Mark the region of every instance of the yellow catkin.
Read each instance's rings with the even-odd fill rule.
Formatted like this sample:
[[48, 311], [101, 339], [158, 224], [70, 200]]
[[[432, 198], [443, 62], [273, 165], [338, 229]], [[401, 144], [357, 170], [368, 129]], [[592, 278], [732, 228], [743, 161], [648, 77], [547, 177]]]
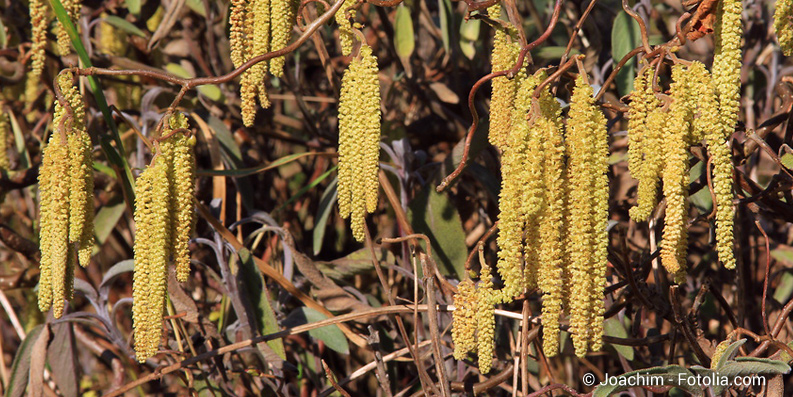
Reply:
[[562, 131], [560, 105], [547, 89], [541, 94], [540, 101], [541, 116], [535, 118], [535, 123], [533, 127], [542, 143], [542, 175], [544, 202], [541, 213], [538, 218], [539, 249], [538, 263], [527, 263], [526, 267], [538, 267], [537, 276], [537, 284], [543, 293], [542, 312], [543, 338], [543, 351], [548, 356], [555, 356], [559, 351], [559, 320], [562, 310], [564, 254], [564, 221], [566, 196], [565, 147]]
[[103, 13], [102, 16], [103, 20], [99, 23], [99, 46], [105, 53], [119, 56], [123, 55], [127, 52], [128, 46], [128, 35], [123, 31], [115, 27], [106, 21], [107, 15]]
[[[63, 56], [71, 54], [71, 40], [65, 28], [59, 22], [56, 27], [57, 39], [59, 54]], [[79, 16], [81, 5], [81, 0], [61, 0], [61, 3], [66, 11], [72, 24], [76, 27], [79, 25], [76, 23]]]
[[69, 156], [65, 133], [60, 126], [59, 120], [63, 119], [65, 111], [61, 109], [57, 109], [54, 117], [55, 129], [42, 153], [42, 162], [39, 173], [40, 207], [40, 248], [41, 252], [39, 292], [39, 308], [43, 311], [48, 311], [52, 306], [54, 315], [57, 319], [62, 315], [64, 306], [66, 274], [68, 266], [68, 257], [70, 253], [68, 241], [69, 233], [69, 204], [68, 200], [69, 192]]
[[[628, 154], [629, 170], [633, 178], [639, 181], [637, 192], [637, 206], [630, 209], [630, 216], [636, 221], [643, 221], [648, 218], [656, 204], [658, 181], [660, 174], [658, 170], [660, 157], [658, 152], [661, 148], [660, 141], [660, 132], [658, 122], [663, 122], [664, 119], [659, 112], [660, 101], [655, 97], [652, 85], [654, 68], [646, 67], [636, 78], [634, 84], [634, 91], [631, 97], [631, 106], [629, 112], [629, 124], [628, 129], [629, 147]], [[654, 112], [655, 116], [651, 117]]]
[[9, 116], [5, 113], [1, 113], [0, 116], [0, 170], [10, 170], [10, 162], [7, 151], [8, 149], [8, 142], [10, 133], [9, 129]]
[[720, 261], [729, 269], [734, 269], [736, 265], [733, 249], [733, 169], [730, 150], [727, 140], [721, 130], [713, 126], [718, 126], [719, 115], [718, 103], [712, 78], [710, 74], [702, 63], [694, 61], [689, 68], [689, 73], [692, 80], [692, 90], [697, 99], [699, 117], [695, 118], [694, 125], [695, 134], [704, 136], [708, 146], [708, 152], [710, 156], [713, 175], [712, 183], [716, 200], [714, 204], [716, 213], [716, 236], [718, 256]]
[[693, 109], [690, 97], [690, 85], [685, 65], [675, 65], [672, 69], [672, 83], [670, 88], [672, 100], [670, 107], [669, 121], [664, 131], [666, 164], [663, 173], [663, 190], [667, 206], [661, 246], [661, 260], [664, 267], [678, 282], [685, 273], [686, 263], [687, 231], [686, 226], [688, 210], [689, 155], [688, 148], [689, 137], [693, 118]]
[[230, 27], [229, 41], [230, 43], [230, 57], [235, 68], [239, 67], [244, 63], [246, 56], [246, 50], [247, 40], [245, 32], [245, 28], [247, 8], [248, 1], [244, 0], [231, 0], [229, 21]]
[[[195, 161], [192, 141], [182, 133], [177, 133], [165, 141], [162, 146], [168, 146], [169, 183], [170, 187], [169, 198], [169, 212], [171, 216], [170, 243], [170, 249], [176, 268], [177, 279], [181, 282], [185, 282], [189, 278], [190, 263], [189, 240], [195, 225], [194, 197], [195, 175]], [[169, 134], [172, 130], [187, 128], [187, 118], [180, 113], [171, 117], [170, 122], [170, 127], [164, 130], [162, 134]]]
[[86, 130], [83, 99], [78, 90], [73, 84], [71, 73], [59, 74], [58, 83], [64, 97], [69, 104], [72, 114], [72, 118], [65, 120], [64, 125], [68, 130], [67, 142], [69, 150], [69, 203], [70, 207], [69, 220], [69, 243], [76, 245], [80, 265], [84, 267], [89, 263], [94, 242], [94, 234], [93, 221], [94, 217], [93, 192], [94, 185], [93, 174], [93, 164], [91, 139]]
[[464, 360], [469, 352], [476, 352], [477, 346], [475, 336], [477, 325], [476, 321], [477, 293], [473, 281], [467, 278], [458, 284], [458, 292], [453, 296], [455, 309], [453, 315], [452, 336], [454, 344], [454, 358], [458, 360]]
[[775, 4], [774, 23], [774, 28], [776, 36], [782, 51], [785, 56], [789, 56], [793, 55], [793, 0], [777, 0]]
[[479, 360], [478, 365], [481, 374], [485, 374], [491, 371], [492, 360], [495, 344], [494, 340], [495, 332], [495, 308], [493, 298], [494, 294], [491, 271], [489, 266], [483, 262], [480, 277], [480, 281], [477, 291], [477, 305], [475, 314], [477, 321], [477, 352]]
[[36, 77], [40, 76], [44, 66], [44, 61], [46, 57], [45, 50], [47, 43], [47, 30], [49, 22], [47, 14], [47, 4], [46, 0], [30, 0], [29, 7], [31, 23], [31, 46], [30, 50], [31, 56], [31, 72], [32, 76]]
[[374, 211], [377, 207], [379, 158], [380, 126], [381, 120], [380, 99], [377, 60], [369, 46], [364, 44], [360, 50], [360, 55], [352, 60], [342, 79], [339, 108], [339, 157], [338, 180], [338, 197], [340, 213], [343, 218], [351, 217], [351, 226], [355, 240], [364, 241], [364, 230], [365, 215]]
[[741, 15], [743, 8], [741, 0], [724, 0], [719, 2], [715, 32], [715, 43], [714, 58], [712, 70], [713, 78], [719, 101], [719, 114], [722, 132], [726, 138], [732, 136], [738, 119], [738, 114], [740, 106], [739, 101], [741, 83], [740, 78], [742, 61], [741, 42], [742, 31], [741, 20]]
[[582, 199], [569, 201], [569, 237], [571, 289], [567, 293], [577, 298], [570, 300], [570, 330], [576, 355], [585, 356], [588, 346], [599, 350], [602, 332], [603, 310], [603, 292], [605, 281], [607, 239], [606, 226], [608, 218], [608, 162], [608, 138], [605, 118], [594, 101], [592, 88], [579, 77], [572, 95], [567, 130], [567, 140], [569, 159], [568, 173], [570, 193]]
[[[272, 23], [271, 32], [271, 47], [273, 51], [282, 49], [288, 45], [292, 30], [295, 23], [295, 7], [292, 0], [271, 0]], [[270, 70], [274, 77], [282, 77], [285, 60], [284, 55], [270, 60]]]
[[[490, 143], [502, 149], [506, 143], [511, 126], [512, 110], [516, 93], [521, 81], [525, 76], [525, 72], [522, 67], [520, 71], [513, 79], [503, 76], [497, 77], [491, 80], [492, 88], [489, 119], [489, 130], [488, 134]], [[502, 29], [497, 29], [494, 34], [493, 47], [491, 58], [492, 72], [498, 72], [511, 69], [517, 61], [521, 47], [519, 43], [512, 40], [509, 34]], [[489, 14], [492, 18], [499, 19], [501, 12], [501, 7], [497, 4], [488, 9]]]
[[162, 322], [167, 284], [168, 239], [170, 230], [168, 198], [169, 190], [167, 161], [162, 158], [155, 158], [152, 163], [140, 176], [137, 181], [135, 211], [134, 215], [136, 230], [134, 248], [133, 311], [134, 344], [137, 361], [142, 362], [156, 354], [162, 333]]
[[356, 5], [356, 0], [344, 0], [344, 3], [335, 15], [335, 19], [339, 27], [339, 38], [343, 55], [347, 56], [351, 54], [353, 46], [353, 41], [354, 35], [353, 30], [353, 26], [349, 19], [355, 19], [356, 11], [353, 7]]
[[[505, 286], [499, 291], [500, 302], [509, 302], [525, 290], [536, 285], [536, 268], [532, 266], [524, 266], [523, 262], [528, 264], [536, 262], [536, 242], [537, 216], [543, 201], [541, 158], [541, 141], [537, 135], [538, 131], [532, 127], [527, 119], [531, 109], [532, 96], [540, 80], [545, 78], [543, 72], [523, 80], [516, 96], [512, 118], [513, 127], [509, 133], [502, 157], [502, 177], [499, 201], [499, 230], [497, 242], [499, 248], [497, 268]], [[529, 233], [524, 246], [524, 229]]]

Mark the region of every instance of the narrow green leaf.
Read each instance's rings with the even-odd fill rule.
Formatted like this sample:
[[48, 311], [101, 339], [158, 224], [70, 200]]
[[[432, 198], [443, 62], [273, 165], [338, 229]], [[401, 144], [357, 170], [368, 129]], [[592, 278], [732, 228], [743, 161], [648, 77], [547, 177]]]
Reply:
[[[308, 331], [309, 335], [314, 338], [323, 341], [327, 347], [337, 352], [344, 354], [349, 354], [349, 345], [347, 339], [337, 325], [333, 324]], [[300, 325], [312, 323], [327, 319], [327, 317], [313, 309], [306, 307], [300, 307], [291, 312], [288, 317], [284, 320], [283, 325], [290, 328]]]
[[477, 19], [469, 19], [469, 20], [461, 22], [460, 29], [460, 46], [463, 53], [467, 58], [472, 60], [476, 54], [476, 43], [478, 42], [481, 26], [481, 20]]
[[130, 13], [138, 17], [140, 16], [141, 8], [141, 0], [125, 0], [125, 2]]
[[[197, 91], [213, 101], [218, 102], [222, 100], [223, 98], [222, 92], [218, 86], [213, 84], [207, 84], [197, 87]], [[169, 63], [164, 67], [167, 71], [176, 76], [183, 78], [195, 78], [194, 74], [189, 72], [181, 65], [173, 63]]]
[[285, 203], [275, 209], [273, 213], [277, 212], [283, 209], [306, 193], [306, 192], [314, 187], [320, 183], [326, 178], [334, 171], [339, 167], [335, 166], [330, 169], [312, 181], [307, 185], [299, 190], [296, 194], [292, 195]]
[[[604, 322], [604, 329], [605, 335], [621, 338], [627, 338], [628, 334], [622, 322], [615, 317], [611, 317]], [[629, 361], [634, 360], [634, 351], [633, 347], [624, 345], [614, 344], [610, 344], [615, 350]]]
[[2, 19], [0, 19], [0, 48], [5, 48], [7, 44], [7, 39], [5, 31], [5, 27], [2, 21]]
[[[641, 38], [639, 24], [624, 11], [620, 11], [615, 18], [613, 23], [611, 35], [612, 51], [615, 66], [628, 53], [641, 44]], [[626, 95], [632, 91], [633, 85], [635, 58], [628, 61], [618, 73], [615, 80], [620, 96]]]
[[203, 17], [206, 17], [206, 10], [204, 6], [204, 4], [202, 0], [187, 0], [186, 3], [190, 9]]
[[315, 218], [315, 223], [313, 231], [313, 246], [312, 246], [314, 255], [318, 255], [321, 250], [328, 219], [337, 200], [337, 179], [333, 179], [321, 197]]
[[414, 31], [412, 17], [409, 8], [402, 3], [397, 9], [394, 25], [395, 34], [394, 41], [395, 49], [398, 55], [403, 58], [409, 58], [415, 48]]
[[[246, 248], [242, 248], [237, 252], [240, 259], [239, 278], [241, 280], [246, 292], [245, 297], [250, 300], [254, 309], [256, 319], [261, 334], [270, 334], [280, 331], [275, 314], [270, 302], [269, 292], [261, 273], [255, 265], [252, 254]], [[279, 356], [284, 360], [286, 357], [282, 339], [274, 339], [267, 342], [270, 348]]]
[[443, 46], [445, 51], [450, 52], [451, 35], [452, 36], [451, 30], [453, 25], [453, 18], [451, 0], [438, 0], [439, 17], [440, 21], [440, 30], [442, 34]]
[[119, 199], [100, 208], [95, 217], [94, 225], [95, 223], [94, 231], [96, 238], [97, 246], [101, 246], [106, 240], [118, 222], [125, 212], [125, 207], [124, 202]]
[[126, 20], [117, 16], [110, 15], [104, 18], [105, 22], [129, 34], [134, 35], [145, 38], [147, 37], [146, 33], [133, 24]]
[[788, 302], [793, 291], [793, 274], [789, 271], [784, 271], [778, 284], [773, 295], [774, 299], [781, 304]]
[[[655, 386], [674, 386], [685, 390], [695, 396], [703, 396], [704, 392], [701, 386], [694, 382], [687, 382], [688, 376], [696, 376], [695, 374], [682, 366], [674, 365], [657, 367], [628, 372], [619, 376], [610, 378], [608, 383], [602, 385], [598, 385], [593, 392], [592, 397], [606, 397], [611, 396], [628, 389], [638, 383]], [[712, 371], [703, 368], [701, 372], [708, 372], [712, 373]], [[682, 378], [682, 382], [678, 381]]]
[[20, 127], [13, 112], [9, 109], [9, 118], [10, 124], [14, 134], [14, 140], [15, 146], [19, 160], [20, 158], [19, 168], [28, 168], [31, 166], [31, 162], [30, 157], [25, 144], [25, 139]]
[[464, 263], [467, 257], [467, 248], [465, 244], [465, 236], [459, 214], [455, 205], [449, 200], [449, 196], [445, 193], [437, 193], [433, 184], [427, 184], [416, 196], [411, 202], [408, 209], [408, 218], [416, 233], [425, 233], [429, 238], [432, 245], [432, 255], [442, 274], [447, 275], [455, 274], [459, 278], [465, 277]]

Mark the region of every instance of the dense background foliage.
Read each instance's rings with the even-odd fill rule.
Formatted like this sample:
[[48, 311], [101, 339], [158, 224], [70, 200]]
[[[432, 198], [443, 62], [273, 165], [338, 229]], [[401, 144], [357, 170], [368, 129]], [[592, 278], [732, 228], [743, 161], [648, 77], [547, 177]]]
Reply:
[[[498, 216], [499, 152], [487, 143], [488, 84], [472, 101], [483, 118], [473, 138], [469, 164], [456, 183], [440, 194], [434, 188], [461, 160], [466, 132], [472, 123], [468, 95], [475, 82], [489, 72], [493, 30], [480, 2], [451, 0], [362, 3], [356, 19], [379, 61], [383, 119], [380, 206], [367, 220], [372, 240], [357, 244], [335, 206], [337, 104], [341, 75], [351, 58], [341, 55], [336, 24], [328, 23], [287, 57], [284, 76], [267, 81], [272, 108], [258, 111], [254, 128], [242, 127], [238, 81], [190, 89], [179, 105], [197, 136], [199, 222], [192, 250], [193, 270], [187, 284], [170, 283], [164, 343], [159, 354], [145, 364], [136, 364], [130, 345], [133, 225], [129, 198], [106, 149], [122, 141], [134, 175], [147, 165], [151, 155], [133, 130], [149, 135], [180, 88], [148, 76], [99, 77], [107, 102], [119, 109], [117, 142], [84, 78], [89, 131], [95, 144], [96, 249], [90, 266], [77, 272], [76, 294], [65, 316], [57, 322], [38, 311], [35, 290], [38, 280], [38, 214], [36, 181], [42, 143], [51, 129], [54, 77], [63, 68], [77, 64], [77, 55], [61, 57], [48, 47], [45, 71], [38, 82], [28, 83], [30, 24], [27, 1], [0, 0], [0, 105], [9, 118], [9, 166], [0, 179], [4, 201], [0, 209], [0, 351], [0, 378], [5, 395], [40, 392], [50, 395], [101, 394], [119, 390], [132, 394], [267, 395], [397, 395], [447, 392], [485, 392], [503, 396], [565, 388], [571, 393], [592, 391], [581, 382], [583, 374], [612, 375], [655, 366], [709, 364], [718, 344], [729, 337], [749, 338], [737, 354], [785, 361], [793, 358], [790, 313], [793, 308], [793, 197], [792, 150], [793, 68], [780, 51], [771, 27], [774, 1], [745, 3], [740, 125], [732, 143], [738, 194], [735, 223], [737, 271], [726, 270], [716, 262], [710, 225], [712, 204], [701, 150], [693, 149], [687, 281], [675, 287], [654, 259], [657, 231], [631, 221], [627, 212], [635, 202], [636, 183], [627, 172], [626, 102], [636, 70], [635, 60], [625, 64], [603, 96], [610, 135], [609, 263], [604, 350], [576, 359], [569, 341], [562, 355], [548, 360], [538, 346], [538, 294], [498, 308], [494, 370], [480, 375], [474, 361], [453, 361], [448, 304], [473, 252], [470, 268], [478, 271], [477, 242], [484, 241], [483, 258], [493, 265], [497, 255], [491, 229]], [[90, 61], [97, 67], [165, 71], [183, 78], [225, 75], [232, 70], [228, 39], [228, 1], [85, 0], [78, 25]], [[624, 55], [642, 43], [638, 26], [615, 0], [579, 1], [562, 1], [560, 16], [548, 39], [532, 51], [533, 68], [558, 66], [562, 58], [582, 53], [591, 84], [599, 89]], [[649, 44], [656, 45], [674, 37], [678, 18], [696, 4], [642, 0], [631, 6], [647, 23]], [[516, 10], [529, 43], [548, 27], [554, 7], [552, 0], [505, 2]], [[711, 64], [712, 34], [681, 46], [678, 57]], [[771, 377], [766, 388], [731, 390], [723, 393], [789, 395], [793, 383], [781, 376]], [[293, 40], [329, 6], [324, 1], [304, 2]], [[328, 314], [352, 314], [352, 321], [321, 328], [302, 326], [326, 319]], [[560, 101], [568, 100], [573, 76], [564, 74], [555, 84]], [[414, 233], [426, 233], [432, 249], [421, 239], [381, 241]], [[665, 388], [631, 389], [635, 396], [668, 392]]]

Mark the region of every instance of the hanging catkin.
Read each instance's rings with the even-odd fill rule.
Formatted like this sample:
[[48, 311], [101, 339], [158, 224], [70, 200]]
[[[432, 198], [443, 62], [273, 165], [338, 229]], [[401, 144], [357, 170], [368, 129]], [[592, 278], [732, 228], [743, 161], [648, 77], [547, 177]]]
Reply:
[[136, 228], [134, 250], [133, 304], [134, 345], [137, 361], [142, 362], [156, 354], [162, 333], [162, 323], [167, 285], [167, 268], [170, 239], [170, 230], [168, 164], [166, 157], [155, 157], [150, 164], [137, 179], [134, 221]]
[[377, 58], [372, 54], [372, 49], [363, 43], [359, 56], [352, 60], [342, 79], [339, 108], [339, 137], [338, 200], [341, 217], [346, 218], [351, 217], [351, 224], [353, 235], [357, 241], [364, 241], [364, 225], [366, 213], [372, 213], [377, 208], [380, 129], [381, 116], [380, 105], [380, 90], [378, 76]]
[[485, 374], [491, 371], [493, 353], [495, 345], [494, 341], [495, 333], [495, 319], [494, 294], [491, 271], [489, 266], [483, 261], [480, 273], [480, 282], [477, 290], [476, 311], [475, 316], [477, 320], [477, 353], [479, 361], [478, 366], [480, 373]]
[[778, 0], [775, 2], [774, 23], [774, 28], [781, 50], [785, 56], [789, 56], [793, 55], [793, 0]]
[[[512, 111], [516, 93], [521, 82], [527, 75], [522, 67], [518, 74], [511, 79], [506, 76], [500, 76], [491, 80], [492, 89], [489, 118], [489, 130], [488, 135], [490, 143], [502, 149], [506, 143], [511, 127]], [[491, 54], [492, 73], [512, 69], [517, 61], [521, 48], [519, 43], [513, 40], [509, 33], [503, 29], [496, 29], [494, 34], [492, 56]], [[488, 8], [488, 14], [495, 19], [500, 18], [501, 6], [497, 4]]]
[[[59, 22], [56, 27], [58, 51], [61, 56], [69, 55], [71, 52], [71, 40], [65, 27]], [[73, 26], [77, 27], [77, 21], [79, 16], [81, 5], [82, 5], [80, 0], [61, 0], [61, 3], [66, 11], [67, 15]]]
[[344, 3], [335, 15], [335, 19], [339, 27], [339, 38], [343, 56], [347, 56], [351, 54], [353, 47], [353, 40], [354, 36], [353, 29], [353, 25], [350, 21], [350, 19], [354, 19], [356, 15], [356, 9], [352, 7], [356, 6], [356, 0], [338, 0], [340, 1], [344, 1]]
[[637, 192], [637, 206], [630, 209], [630, 216], [637, 222], [647, 220], [657, 203], [657, 193], [662, 166], [663, 140], [661, 133], [665, 119], [664, 112], [660, 109], [661, 104], [655, 95], [652, 85], [654, 68], [645, 67], [635, 80], [629, 113], [628, 135], [629, 139], [629, 170], [633, 178], [639, 181]]
[[689, 77], [685, 66], [679, 64], [672, 67], [672, 83], [670, 88], [672, 101], [669, 112], [669, 120], [664, 131], [665, 138], [664, 142], [666, 162], [663, 173], [663, 190], [666, 201], [666, 213], [663, 234], [661, 257], [662, 263], [668, 272], [673, 275], [678, 282], [685, 277], [686, 263], [687, 231], [686, 225], [688, 210], [689, 159], [688, 144], [694, 113], [691, 99]]
[[9, 171], [11, 166], [7, 151], [8, 149], [8, 142], [10, 133], [9, 128], [9, 118], [8, 114], [4, 113], [0, 113], [0, 170], [4, 170]]
[[[41, 75], [44, 65], [44, 61], [46, 57], [45, 50], [47, 42], [47, 29], [49, 22], [47, 15], [47, 6], [45, 0], [30, 0], [29, 8], [31, 23], [31, 46], [30, 50], [31, 58], [31, 75], [37, 77]], [[33, 79], [37, 84], [39, 79]]]
[[[288, 45], [292, 30], [295, 23], [295, 7], [292, 0], [271, 0], [271, 8], [272, 20], [271, 27], [272, 31], [271, 38], [271, 47], [273, 51], [282, 49]], [[282, 77], [285, 60], [284, 55], [270, 59], [270, 70], [274, 77]]]
[[477, 326], [476, 315], [477, 301], [478, 297], [474, 283], [470, 278], [467, 278], [458, 284], [458, 292], [454, 295], [453, 300], [455, 308], [453, 315], [452, 337], [454, 344], [454, 358], [458, 360], [464, 360], [468, 353], [477, 351], [477, 346], [475, 335]]
[[602, 335], [604, 278], [607, 263], [606, 252], [608, 242], [606, 228], [608, 217], [608, 138], [605, 118], [594, 101], [592, 87], [583, 81], [583, 77], [579, 76], [572, 96], [567, 131], [567, 140], [569, 160], [568, 171], [570, 191], [582, 199], [568, 201], [570, 218], [569, 222], [568, 245], [570, 252], [570, 289], [567, 293], [577, 298], [570, 300], [570, 330], [576, 354], [580, 357], [585, 355], [588, 347], [599, 351]]

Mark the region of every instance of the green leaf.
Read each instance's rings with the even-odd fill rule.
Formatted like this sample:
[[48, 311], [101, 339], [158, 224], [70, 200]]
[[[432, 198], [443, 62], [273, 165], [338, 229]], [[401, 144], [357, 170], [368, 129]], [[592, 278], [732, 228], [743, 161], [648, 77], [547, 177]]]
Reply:
[[[349, 345], [347, 339], [337, 325], [332, 324], [327, 326], [322, 327], [308, 331], [309, 335], [314, 338], [323, 341], [327, 347], [337, 352], [344, 354], [349, 354]], [[283, 325], [291, 328], [300, 325], [312, 323], [327, 319], [325, 315], [320, 313], [313, 309], [306, 307], [300, 307], [291, 312], [288, 317], [284, 320]]]
[[28, 384], [31, 356], [31, 352], [35, 343], [38, 339], [45, 325], [38, 325], [29, 332], [19, 347], [14, 358], [8, 383], [6, 386], [5, 397], [23, 397]]
[[[605, 335], [620, 338], [627, 338], [628, 334], [623, 324], [615, 317], [611, 317], [604, 322], [604, 329]], [[615, 350], [629, 361], [634, 360], [634, 349], [630, 346], [615, 344], [610, 344]]]
[[784, 271], [778, 284], [773, 295], [774, 299], [781, 304], [785, 304], [793, 293], [793, 274], [789, 271]]
[[460, 28], [460, 47], [463, 53], [468, 59], [473, 60], [476, 54], [476, 44], [478, 40], [481, 28], [481, 20], [477, 19], [470, 19], [466, 21], [462, 21]]
[[337, 179], [334, 179], [322, 194], [315, 218], [315, 223], [313, 233], [313, 246], [312, 246], [314, 255], [318, 255], [321, 250], [328, 218], [337, 200]]
[[330, 175], [334, 171], [339, 167], [335, 166], [330, 169], [312, 181], [307, 185], [302, 188], [296, 193], [289, 198], [285, 203], [276, 208], [273, 212], [279, 211], [283, 209], [306, 193], [306, 192], [314, 187], [320, 183]]
[[140, 16], [141, 8], [141, 0], [125, 0], [125, 2], [130, 13], [138, 17]]
[[28, 168], [31, 166], [31, 162], [30, 157], [25, 144], [25, 139], [21, 129], [17, 121], [15, 114], [9, 109], [8, 117], [14, 134], [14, 141], [17, 154], [20, 161], [19, 166], [21, 168]]
[[[276, 318], [275, 313], [271, 305], [269, 293], [261, 273], [256, 266], [251, 253], [246, 248], [242, 248], [237, 252], [240, 259], [239, 277], [245, 289], [245, 298], [250, 300], [255, 313], [257, 324], [259, 325], [261, 334], [268, 334], [275, 333], [280, 331]], [[282, 339], [274, 339], [267, 342], [270, 348], [279, 356], [284, 360], [286, 357]]]
[[[791, 368], [785, 362], [781, 361], [762, 358], [746, 357], [738, 357], [733, 361], [729, 361], [718, 369], [717, 376], [722, 377], [729, 382], [738, 377], [770, 375], [770, 376], [790, 373]], [[714, 395], [720, 395], [730, 386], [719, 383], [712, 387]]]
[[97, 246], [101, 246], [106, 240], [124, 213], [126, 208], [123, 201], [119, 199], [109, 203], [106, 205], [100, 208], [95, 217], [95, 226], [94, 231], [96, 238]]
[[436, 192], [433, 184], [428, 184], [419, 192], [410, 204], [408, 210], [408, 218], [416, 233], [422, 233], [428, 236], [432, 245], [432, 255], [442, 274], [447, 275], [454, 274], [461, 279], [465, 276], [464, 264], [467, 257], [467, 248], [465, 244], [465, 235], [457, 208], [449, 199], [448, 194]]
[[[544, 46], [540, 48], [532, 51], [532, 56], [539, 59], [553, 60], [561, 58], [567, 48], [563, 46]], [[570, 49], [569, 57], [580, 54], [580, 52], [576, 49]]]
[[146, 33], [133, 24], [126, 20], [117, 16], [111, 16], [104, 17], [105, 22], [129, 34], [134, 35], [141, 37], [146, 38]]
[[203, 1], [201, 0], [187, 0], [186, 3], [190, 9], [203, 17], [206, 17], [206, 10], [204, 7]]
[[0, 19], [0, 48], [5, 48], [7, 44], [7, 39], [5, 31], [5, 27], [2, 21], [2, 19]]
[[[712, 211], [713, 207], [712, 197], [709, 190], [706, 185], [697, 191], [692, 193], [689, 198], [692, 205], [702, 214], [708, 214]], [[691, 168], [689, 175], [689, 181], [693, 182], [701, 178], [702, 175], [705, 170], [705, 164], [702, 162], [698, 162], [695, 166]]]
[[415, 43], [413, 23], [410, 9], [402, 3], [397, 9], [394, 25], [395, 34], [394, 41], [395, 50], [400, 58], [409, 58], [412, 54], [415, 48]]
[[[222, 100], [223, 96], [221, 91], [217, 85], [209, 84], [197, 86], [197, 91], [213, 101], [217, 102]], [[166, 70], [172, 74], [182, 78], [195, 78], [194, 74], [187, 71], [185, 68], [178, 64], [170, 63], [165, 66]]]
[[[328, 262], [323, 262], [319, 261], [315, 262], [319, 270], [325, 275], [337, 281], [359, 274], [369, 273], [374, 270], [370, 248], [363, 248], [353, 252], [344, 257]], [[375, 249], [377, 259], [381, 264], [381, 266], [395, 262], [395, 258], [392, 252], [384, 248], [379, 249]]]
[[438, 0], [440, 30], [442, 34], [443, 46], [446, 52], [450, 51], [451, 36], [452, 36], [451, 30], [453, 25], [453, 17], [451, 0]]
[[717, 371], [725, 365], [728, 361], [733, 360], [738, 350], [742, 345], [746, 343], [747, 339], [741, 339], [730, 344], [722, 353], [718, 358], [718, 362], [712, 363], [711, 367]]
[[[639, 24], [624, 11], [620, 11], [615, 18], [613, 23], [611, 35], [612, 53], [615, 66], [626, 55], [641, 44], [641, 37]], [[623, 68], [618, 72], [615, 80], [620, 96], [626, 95], [632, 91], [633, 86], [635, 57], [625, 64]]]

